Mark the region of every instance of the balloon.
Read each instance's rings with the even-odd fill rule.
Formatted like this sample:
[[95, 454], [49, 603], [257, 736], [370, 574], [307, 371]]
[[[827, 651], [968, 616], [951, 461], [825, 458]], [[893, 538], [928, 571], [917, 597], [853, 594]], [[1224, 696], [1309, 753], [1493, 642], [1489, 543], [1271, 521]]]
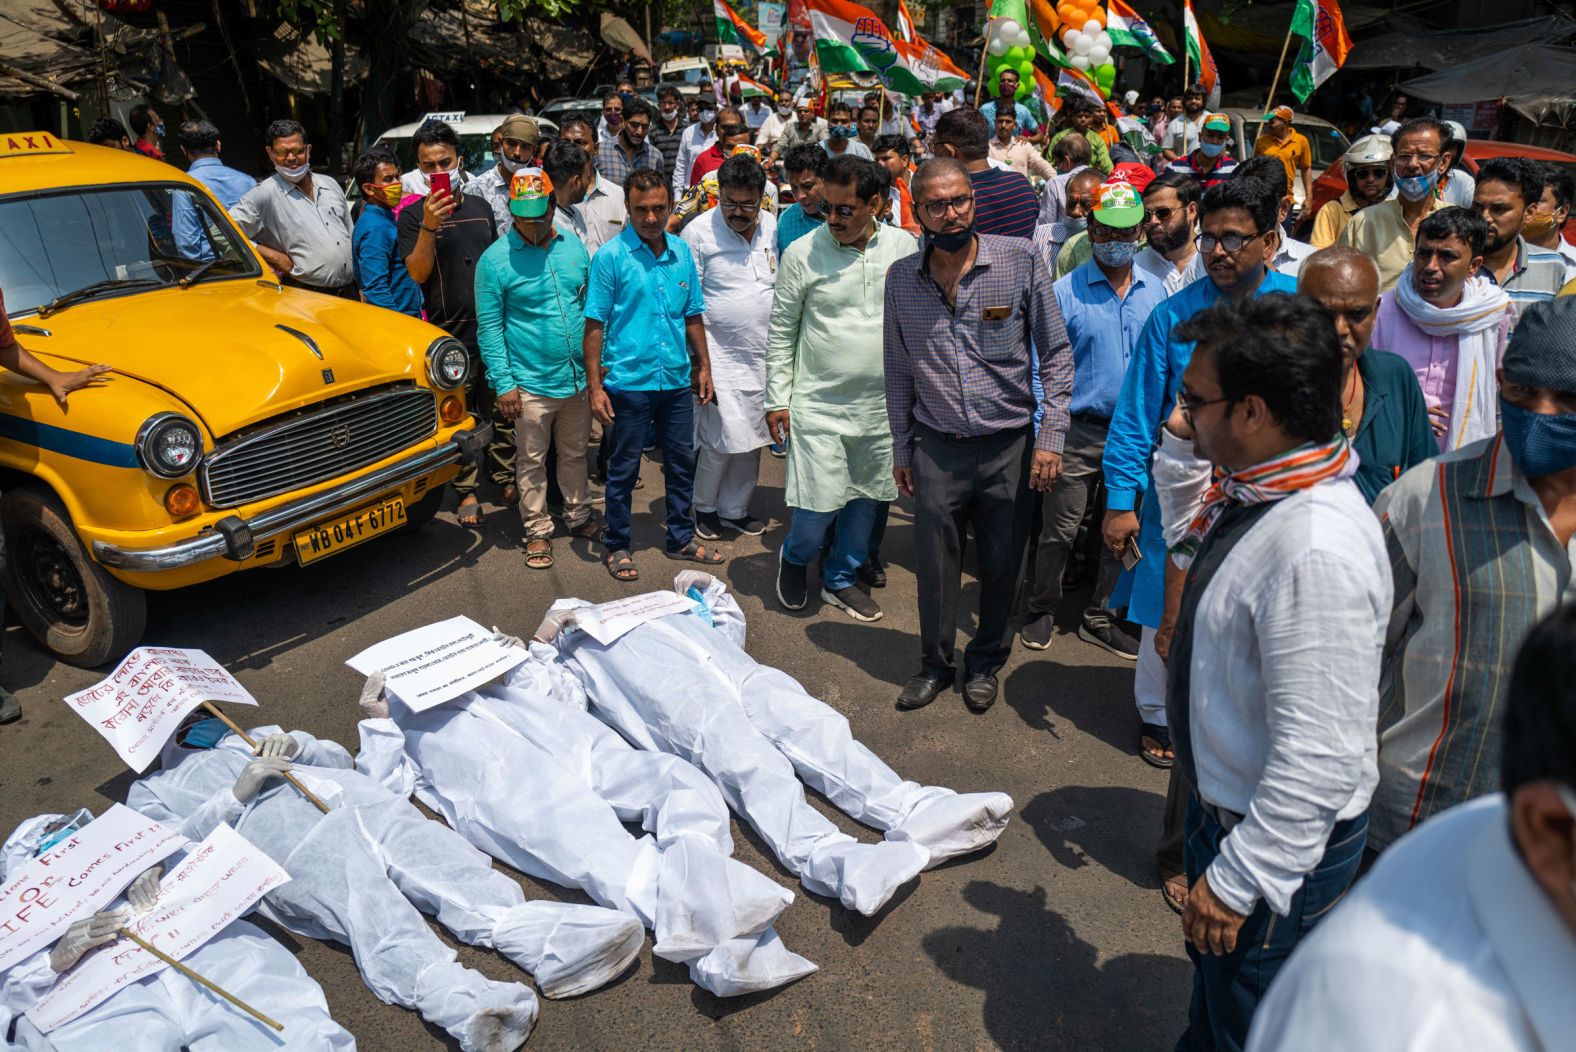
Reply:
[[1090, 6], [1089, 13], [1090, 18], [1104, 28], [1107, 20], [1107, 12], [1097, 4]]
[[1083, 34], [1078, 29], [1068, 29], [1062, 37], [1062, 41], [1067, 51], [1076, 51], [1078, 41], [1083, 38]]
[[1020, 47], [1032, 49], [1033, 41], [1027, 30], [1020, 30], [1015, 42]]
[[1092, 63], [1097, 66], [1105, 64], [1110, 59], [1110, 49], [1096, 44], [1089, 53], [1089, 57]]
[[1086, 56], [1090, 54], [1093, 48], [1093, 41], [1089, 36], [1081, 34], [1074, 45], [1074, 50], [1077, 54]]
[[1090, 36], [1097, 36], [1100, 32], [1102, 28], [1099, 23], [1091, 17], [1081, 27], [1083, 33]]
[[1109, 96], [1114, 85], [1116, 70], [1114, 65], [1107, 63], [1094, 69], [1094, 73], [1097, 84], [1105, 95]]
[[998, 36], [993, 36], [988, 46], [989, 53], [994, 56], [1002, 56], [1009, 48], [1007, 41]]
[[998, 24], [997, 31], [997, 35], [1005, 38], [1011, 40], [1016, 38], [1022, 28], [1014, 19], [1006, 19]]
[[1096, 40], [1097, 46], [1104, 47], [1109, 51], [1113, 49], [1114, 45], [1113, 41], [1109, 33], [1102, 30], [1098, 35]]
[[1087, 71], [1091, 65], [1089, 58], [1085, 55], [1079, 54], [1075, 54], [1069, 57], [1070, 63], [1077, 69], [1083, 71]]

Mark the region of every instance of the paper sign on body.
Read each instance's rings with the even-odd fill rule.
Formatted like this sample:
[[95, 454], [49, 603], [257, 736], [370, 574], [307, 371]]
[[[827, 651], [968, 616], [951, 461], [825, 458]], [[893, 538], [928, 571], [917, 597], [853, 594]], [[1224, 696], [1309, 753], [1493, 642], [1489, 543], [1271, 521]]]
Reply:
[[414, 712], [421, 712], [453, 699], [504, 674], [528, 658], [527, 651], [492, 640], [494, 633], [467, 617], [459, 616], [398, 635], [375, 645], [351, 657], [346, 663], [361, 675], [384, 672], [386, 689]]
[[154, 759], [188, 713], [206, 700], [255, 706], [259, 704], [225, 668], [201, 650], [142, 647], [131, 652], [109, 676], [91, 688], [66, 696], [67, 704], [109, 741], [126, 764], [139, 774]]
[[[125, 927], [178, 961], [184, 958], [249, 911], [261, 897], [290, 879], [286, 872], [229, 826], [221, 824], [161, 881], [158, 905]], [[75, 1019], [126, 986], [167, 966], [162, 961], [124, 938], [91, 953], [63, 977], [26, 1012], [30, 1020], [46, 1033]]]
[[118, 803], [97, 818], [7, 876], [0, 886], [0, 973], [57, 940], [72, 923], [91, 916], [117, 897], [134, 878], [189, 842], [177, 832]]
[[691, 600], [672, 591], [655, 591], [593, 606], [574, 608], [571, 622], [605, 646], [642, 624], [660, 617], [691, 612], [696, 608]]

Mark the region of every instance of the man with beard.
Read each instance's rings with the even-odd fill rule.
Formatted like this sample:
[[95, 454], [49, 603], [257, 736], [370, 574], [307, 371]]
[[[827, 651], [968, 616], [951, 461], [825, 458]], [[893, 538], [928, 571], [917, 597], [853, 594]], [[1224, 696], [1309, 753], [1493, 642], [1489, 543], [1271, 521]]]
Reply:
[[1565, 260], [1559, 253], [1530, 244], [1521, 234], [1530, 208], [1536, 207], [1542, 198], [1545, 180], [1543, 165], [1527, 158], [1492, 158], [1478, 168], [1473, 208], [1489, 227], [1483, 253], [1483, 270], [1509, 295], [1518, 316], [1531, 304], [1555, 298], [1565, 282]]
[[688, 123], [677, 88], [670, 84], [659, 88], [657, 95], [657, 112], [647, 136], [647, 141], [662, 154], [663, 161], [662, 170], [671, 183], [683, 134]]
[[1142, 233], [1148, 244], [1133, 258], [1135, 267], [1158, 278], [1168, 296], [1187, 284], [1197, 250], [1195, 240], [1200, 192], [1195, 181], [1186, 176], [1167, 173], [1154, 178], [1143, 190], [1144, 216]]
[[647, 138], [654, 116], [650, 107], [637, 96], [624, 103], [623, 117], [615, 133], [600, 142], [597, 149], [595, 163], [599, 174], [615, 186], [622, 186], [631, 171], [642, 168], [665, 171], [665, 163], [662, 154]]
[[1185, 158], [1198, 146], [1205, 117], [1205, 92], [1200, 85], [1195, 84], [1184, 92], [1179, 112], [1170, 118], [1162, 144], [1162, 156], [1166, 162], [1171, 163]]

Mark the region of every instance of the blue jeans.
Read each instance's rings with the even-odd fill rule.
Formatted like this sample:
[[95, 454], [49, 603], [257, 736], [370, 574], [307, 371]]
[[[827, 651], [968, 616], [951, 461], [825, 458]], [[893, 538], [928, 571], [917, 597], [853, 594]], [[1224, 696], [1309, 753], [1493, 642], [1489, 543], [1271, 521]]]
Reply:
[[782, 549], [783, 561], [796, 565], [808, 565], [817, 555], [828, 530], [836, 522], [836, 534], [831, 551], [823, 565], [823, 584], [826, 589], [834, 592], [853, 585], [857, 568], [865, 561], [870, 538], [882, 502], [860, 498], [851, 501], [838, 512], [820, 512], [799, 508], [793, 508], [788, 534]]
[[[1223, 956], [1200, 954], [1190, 941], [1185, 948], [1195, 967], [1188, 1028], [1176, 1045], [1177, 1052], [1239, 1052], [1245, 1046], [1254, 1011], [1281, 967], [1302, 939], [1339, 902], [1355, 878], [1366, 842], [1367, 814], [1335, 823], [1322, 858], [1291, 900], [1287, 917], [1276, 916], [1261, 899], [1239, 930], [1235, 951]], [[1196, 793], [1190, 793], [1185, 828], [1184, 865], [1191, 886], [1216, 858], [1227, 831], [1201, 806]]]
[[693, 541], [692, 497], [694, 466], [693, 425], [693, 395], [689, 388], [658, 391], [607, 391], [614, 413], [606, 475], [606, 496], [604, 546], [607, 552], [629, 551], [631, 546], [632, 495], [648, 433], [653, 427], [662, 446], [666, 512], [666, 549], [676, 553]]

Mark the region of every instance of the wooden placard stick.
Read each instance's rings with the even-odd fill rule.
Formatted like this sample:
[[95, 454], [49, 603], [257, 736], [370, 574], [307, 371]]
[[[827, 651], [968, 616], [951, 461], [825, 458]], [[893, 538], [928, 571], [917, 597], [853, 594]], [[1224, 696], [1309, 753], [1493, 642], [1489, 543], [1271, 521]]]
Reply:
[[[246, 732], [223, 713], [214, 703], [204, 701], [202, 707], [219, 719], [251, 748], [255, 751], [257, 744]], [[331, 809], [326, 805], [301, 783], [293, 774], [286, 772], [281, 776], [326, 815]]]
[[276, 1031], [282, 1031], [284, 1026], [241, 1000], [200, 974], [159, 950], [150, 943], [125, 927], [118, 929], [119, 934], [131, 940], [140, 947], [193, 981], [205, 987]]

